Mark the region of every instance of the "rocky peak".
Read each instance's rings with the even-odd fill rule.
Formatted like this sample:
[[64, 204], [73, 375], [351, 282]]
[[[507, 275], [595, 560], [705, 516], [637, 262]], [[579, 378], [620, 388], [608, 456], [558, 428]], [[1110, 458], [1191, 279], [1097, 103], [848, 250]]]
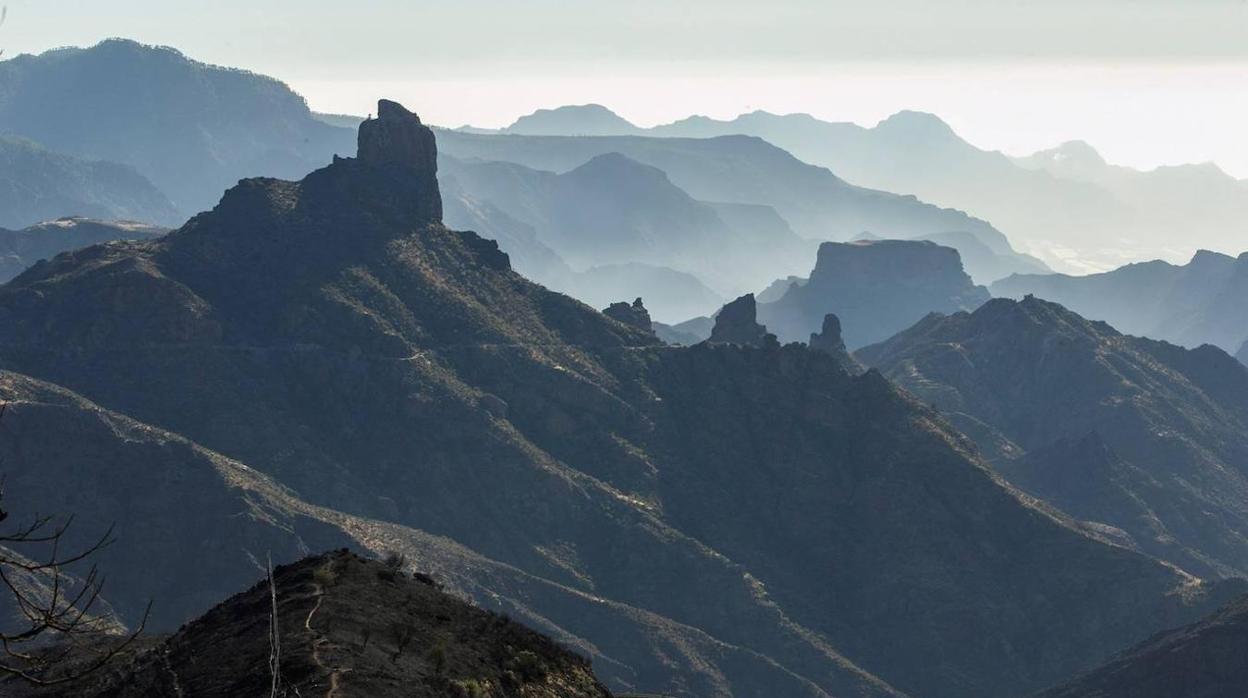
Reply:
[[763, 346], [768, 340], [775, 341], [774, 335], [769, 335], [765, 326], [757, 322], [757, 307], [754, 295], [750, 293], [740, 297], [722, 307], [716, 318], [709, 341], [713, 343], [729, 343], [750, 346]]
[[602, 312], [612, 319], [647, 332], [654, 332], [651, 318], [643, 303], [642, 298], [637, 297], [631, 305], [626, 302], [614, 302]]
[[835, 314], [827, 313], [824, 318], [820, 332], [810, 334], [809, 346], [812, 350], [822, 352], [833, 356], [847, 371], [860, 374], [862, 367], [849, 353], [843, 340], [841, 326], [839, 319]]
[[437, 148], [434, 133], [420, 121], [419, 117], [397, 102], [381, 99], [378, 103], [377, 117], [360, 123], [357, 139], [358, 161], [363, 164], [402, 171], [415, 180], [404, 185], [412, 192], [421, 208], [434, 220], [442, 220], [441, 198], [437, 180]]

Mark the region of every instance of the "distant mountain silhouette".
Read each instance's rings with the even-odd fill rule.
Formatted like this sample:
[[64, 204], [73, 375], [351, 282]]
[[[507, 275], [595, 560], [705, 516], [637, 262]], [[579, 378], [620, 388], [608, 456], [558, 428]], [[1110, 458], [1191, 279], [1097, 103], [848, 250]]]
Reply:
[[[798, 237], [774, 211], [762, 206], [710, 204], [692, 199], [660, 170], [615, 153], [605, 153], [564, 174], [531, 169], [516, 163], [464, 161], [443, 155], [441, 181], [453, 196], [480, 202], [477, 210], [495, 209], [532, 232], [523, 234], [493, 230], [498, 227], [487, 222], [480, 231], [499, 240], [505, 251], [518, 251], [516, 268], [547, 284], [595, 305], [622, 297], [645, 295], [658, 317], [675, 320], [711, 311], [727, 293], [739, 292], [806, 257], [814, 246]], [[590, 268], [604, 268], [622, 282], [626, 273], [665, 269], [667, 280], [647, 293], [640, 285], [659, 278], [651, 272], [635, 275], [633, 292], [619, 287], [617, 283], [600, 283]], [[534, 243], [552, 251], [566, 264], [561, 269], [544, 260], [535, 264], [531, 250]], [[450, 216], [455, 223], [473, 227], [473, 216]], [[683, 272], [688, 281], [676, 281], [677, 272]], [[571, 268], [582, 272], [569, 277]]]
[[[0, 63], [0, 132], [27, 138], [55, 151], [82, 158], [127, 163], [158, 186], [184, 215], [211, 206], [223, 190], [244, 177], [260, 175], [298, 177], [327, 162], [335, 152], [352, 152], [354, 131], [326, 124], [313, 116], [303, 99], [279, 81], [258, 74], [199, 63], [170, 48], [147, 46], [129, 40], [111, 39], [89, 48], [56, 49], [36, 56], [21, 55]], [[117, 212], [59, 210], [46, 217], [78, 214], [105, 217], [132, 217], [165, 224], [169, 219]]]
[[521, 135], [558, 135], [593, 136], [635, 135], [641, 133], [640, 129], [603, 106], [595, 104], [574, 106], [564, 106], [553, 109], [542, 109], [520, 118], [501, 132]]
[[1124, 332], [1165, 340], [1190, 347], [1207, 343], [1216, 345], [1229, 352], [1237, 351], [1248, 335], [1248, 253], [1235, 257], [1201, 250], [1184, 266], [1157, 261], [1127, 265], [1110, 272], [1085, 276], [1049, 275], [1016, 275], [997, 282], [991, 288], [993, 295], [1016, 298], [1031, 294], [1060, 303], [1088, 318], [1107, 321]]
[[1104, 323], [1089, 321], [1059, 305], [1028, 296], [1023, 300], [993, 299], [972, 313], [933, 315], [887, 341], [858, 351], [856, 356], [945, 413], [989, 455], [998, 471], [1019, 488], [1055, 505], [1115, 540], [1204, 575], [1243, 575], [1248, 569], [1248, 406], [1248, 369], [1211, 345], [1190, 351], [1159, 341], [1122, 335]]
[[1246, 365], [1248, 365], [1248, 340], [1246, 340], [1239, 350], [1236, 355], [1237, 359]]
[[792, 283], [777, 300], [759, 305], [760, 320], [783, 341], [805, 341], [812, 333], [819, 332], [828, 313], [835, 314], [840, 320], [846, 344], [853, 349], [888, 338], [931, 312], [951, 312], [974, 309], [989, 298], [988, 290], [975, 285], [963, 270], [956, 250], [926, 241], [881, 240], [846, 243], [822, 243], [814, 268], [805, 284]]
[[1192, 625], [1162, 633], [1120, 654], [1102, 666], [1059, 687], [1039, 694], [1035, 698], [1168, 698], [1240, 698], [1248, 685], [1248, 598], [1242, 598]]
[[103, 221], [78, 217], [49, 221], [15, 231], [0, 229], [0, 283], [7, 281], [42, 259], [50, 258], [62, 252], [113, 240], [134, 239], [148, 239], [165, 234], [169, 229], [144, 224], [124, 221]]
[[[961, 209], [993, 222], [1029, 251], [1068, 271], [1097, 271], [1120, 264], [1121, 260], [1190, 254], [1196, 245], [1238, 249], [1248, 226], [1248, 187], [1208, 165], [1187, 166], [1143, 172], [1108, 165], [1087, 144], [1075, 143], [1024, 158], [1011, 158], [999, 152], [980, 149], [963, 140], [936, 115], [902, 111], [869, 128], [850, 123], [825, 122], [805, 114], [778, 115], [755, 111], [725, 122], [698, 116], [646, 131], [652, 135], [696, 137], [742, 134], [760, 136], [812, 164], [828, 167], [847, 180], [866, 187], [913, 194], [934, 204]], [[1057, 254], [1060, 249], [1075, 251], [1073, 260]], [[1175, 230], [1184, 230], [1183, 241], [1175, 240]]]
[[[159, 224], [177, 224], [182, 219], [174, 206], [152, 183], [130, 167], [111, 162], [81, 159], [50, 151], [29, 141], [0, 137], [0, 228], [21, 228], [44, 221], [72, 215], [110, 219], [121, 218], [146, 221]], [[0, 63], [0, 77], [6, 64]]]
[[[241, 585], [193, 565], [200, 553], [183, 536], [231, 546], [207, 556], [232, 570], [248, 565], [247, 552], [338, 539], [369, 550], [396, 548], [458, 593], [523, 618], [559, 640], [593, 655], [596, 674], [613, 689], [705, 695], [1015, 696], [1053, 684], [1162, 629], [1193, 620], [1245, 588], [1238, 582], [1210, 583], [1136, 552], [1106, 544], [1003, 484], [962, 437], [937, 414], [872, 371], [853, 376], [828, 352], [795, 344], [662, 346], [651, 332], [544, 289], [516, 274], [495, 242], [442, 225], [434, 134], [398, 104], [382, 101], [376, 118], [360, 124], [357, 158], [338, 159], [298, 182], [250, 178], [229, 189], [216, 207], [155, 241], [111, 243], [61, 255], [0, 288], [0, 364], [13, 372], [3, 438], [45, 507], [96, 512], [78, 522], [86, 529], [120, 510], [126, 519], [115, 556], [182, 555], [178, 578], [191, 583], [160, 590], [182, 608], [203, 607]], [[37, 389], [25, 381], [51, 381], [99, 406], [36, 410]], [[42, 473], [65, 469], [92, 487], [72, 501]], [[123, 608], [161, 579], [136, 563]], [[42, 414], [66, 425], [56, 430], [8, 423], [9, 415]], [[201, 463], [197, 469], [167, 466], [184, 458]], [[90, 430], [96, 439], [66, 438]]]
[[599, 155], [618, 153], [634, 161], [663, 170], [672, 183], [699, 201], [764, 205], [773, 208], [799, 235], [813, 240], [847, 239], [866, 230], [885, 237], [908, 238], [930, 233], [968, 231], [984, 239], [1000, 238], [1000, 233], [986, 222], [955, 210], [937, 208], [914, 198], [853, 186], [822, 167], [810, 166], [762, 139], [744, 136], [728, 136], [708, 139], [643, 137], [637, 136], [593, 137], [525, 136], [443, 131], [439, 134], [444, 150], [455, 158], [519, 163], [527, 167], [560, 173], [571, 171]]
[[777, 115], [757, 110], [726, 121], [697, 116], [637, 132], [653, 136], [707, 138], [737, 134], [757, 136], [788, 151], [806, 162], [826, 167], [853, 183], [871, 188], [912, 194], [938, 205], [961, 209], [991, 221], [1017, 238], [1031, 252], [1043, 252], [1050, 263], [1071, 264], [1054, 254], [1058, 247], [1076, 250], [1077, 271], [1101, 270], [1124, 259], [1190, 254], [1194, 249], [1175, 244], [1174, 230], [1184, 230], [1188, 244], [1238, 249], [1248, 224], [1248, 188], [1211, 164], [1164, 167], [1146, 172], [1110, 165], [1088, 144], [1076, 141], [1026, 157], [1014, 158], [968, 144], [935, 115], [904, 110], [869, 128], [850, 123], [822, 121], [808, 114]]

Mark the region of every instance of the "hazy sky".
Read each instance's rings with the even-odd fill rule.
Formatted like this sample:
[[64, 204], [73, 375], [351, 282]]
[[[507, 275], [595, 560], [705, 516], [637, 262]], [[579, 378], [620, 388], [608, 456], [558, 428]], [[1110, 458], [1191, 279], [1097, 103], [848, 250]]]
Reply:
[[7, 55], [65, 45], [87, 45], [113, 35], [174, 46], [197, 59], [269, 73], [290, 83], [318, 110], [367, 113], [379, 95], [402, 100], [434, 124], [500, 126], [538, 107], [599, 101], [644, 126], [700, 112], [723, 118], [754, 109], [809, 112], [823, 118], [870, 124], [901, 108], [934, 111], [975, 144], [1020, 154], [1078, 137], [1090, 141], [1113, 162], [1138, 166], [1213, 160], [1240, 178], [1248, 176], [1248, 3], [1244, 0], [769, 0], [613, 0], [350, 0], [0, 0], [10, 8], [0, 38]]

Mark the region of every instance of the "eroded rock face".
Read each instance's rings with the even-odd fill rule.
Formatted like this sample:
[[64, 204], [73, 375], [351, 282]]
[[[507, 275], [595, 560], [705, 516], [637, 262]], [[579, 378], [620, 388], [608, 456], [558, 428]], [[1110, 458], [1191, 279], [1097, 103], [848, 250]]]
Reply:
[[642, 298], [638, 297], [631, 305], [625, 302], [612, 303], [609, 307], [603, 310], [604, 314], [620, 322], [648, 332], [653, 332], [652, 321], [648, 312], [644, 306]]
[[762, 346], [767, 336], [767, 329], [756, 321], [756, 302], [753, 294], [746, 294], [725, 305], [715, 319], [715, 323], [709, 341], [713, 343], [727, 343], [748, 346]]

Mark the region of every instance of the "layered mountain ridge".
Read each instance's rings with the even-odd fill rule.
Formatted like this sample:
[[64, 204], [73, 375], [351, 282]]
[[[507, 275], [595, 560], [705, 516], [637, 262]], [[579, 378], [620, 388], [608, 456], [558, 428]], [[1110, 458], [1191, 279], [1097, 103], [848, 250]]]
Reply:
[[[39, 263], [0, 289], [0, 361], [14, 381], [53, 382], [98, 407], [53, 412], [78, 420], [121, 414], [149, 439], [230, 460], [233, 481], [269, 482], [241, 500], [257, 507], [277, 497], [305, 520], [307, 546], [333, 538], [372, 549], [397, 547], [454, 569], [453, 587], [485, 606], [516, 603], [526, 620], [593, 654], [596, 672], [613, 688], [704, 695], [995, 696], [1041, 689], [1164, 627], [1192, 620], [1241, 589], [1233, 583], [1213, 584], [1122, 547], [1107, 544], [1006, 486], [943, 419], [872, 372], [851, 376], [833, 355], [797, 345], [663, 347], [649, 330], [613, 319], [516, 275], [495, 242], [442, 226], [434, 135], [400, 105], [384, 102], [359, 131], [358, 158], [342, 158], [296, 182], [251, 178], [230, 189], [215, 208], [158, 240], [107, 243]], [[134, 474], [177, 490], [180, 522], [219, 521], [195, 508], [199, 487], [171, 468]], [[79, 442], [61, 437], [44, 452], [22, 449], [28, 479]], [[109, 503], [136, 483], [101, 477], [93, 497]], [[189, 576], [185, 594], [224, 595], [212, 575]], [[161, 531], [172, 512], [137, 510], [138, 531]], [[41, 508], [73, 508], [52, 488], [37, 501]], [[222, 564], [245, 565], [251, 543], [233, 555], [221, 551]], [[299, 545], [278, 527], [263, 529], [291, 548]], [[138, 583], [119, 591], [137, 598], [151, 590]], [[263, 521], [262, 510], [231, 525]]]

